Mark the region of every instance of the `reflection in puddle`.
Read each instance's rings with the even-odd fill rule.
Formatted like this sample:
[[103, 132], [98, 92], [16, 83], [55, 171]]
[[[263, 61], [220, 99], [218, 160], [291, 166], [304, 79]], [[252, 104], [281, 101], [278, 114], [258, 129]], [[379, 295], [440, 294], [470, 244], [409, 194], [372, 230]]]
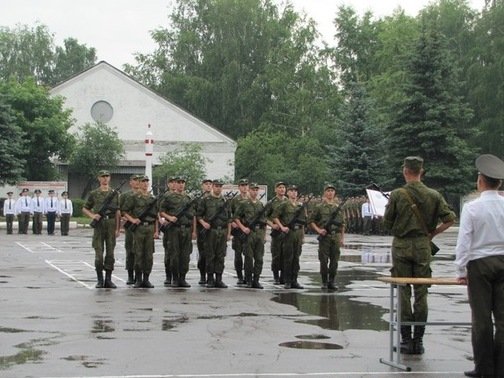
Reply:
[[293, 342], [288, 342], [280, 343], [279, 346], [288, 347], [288, 348], [307, 349], [316, 349], [321, 350], [321, 349], [325, 350], [332, 349], [343, 349], [343, 347], [337, 344], [320, 342], [304, 341], [291, 341]]
[[112, 320], [95, 320], [93, 323], [93, 327], [91, 331], [91, 333], [99, 333], [114, 332], [115, 330], [114, 325]]
[[17, 329], [16, 328], [2, 327], [0, 325], [0, 332], [5, 333], [17, 333], [26, 332], [25, 330]]
[[167, 331], [171, 330], [176, 327], [177, 324], [181, 324], [186, 322], [190, 319], [188, 317], [184, 316], [182, 317], [177, 318], [173, 319], [170, 319], [166, 318], [162, 320], [162, 329], [163, 331]]
[[330, 337], [325, 335], [319, 334], [311, 334], [309, 335], [299, 335], [295, 336], [296, 338], [306, 340], [316, 340], [325, 339], [329, 339]]
[[340, 258], [341, 261], [345, 261], [350, 262], [366, 264], [372, 263], [385, 264], [391, 263], [391, 245], [387, 244], [360, 244], [356, 243], [354, 244], [345, 244], [344, 248], [351, 250], [357, 250], [361, 252], [358, 254], [343, 254]]
[[96, 368], [101, 365], [103, 365], [105, 360], [104, 359], [90, 360], [89, 356], [79, 355], [72, 355], [70, 356], [65, 357], [62, 359], [69, 361], [79, 361], [84, 367], [89, 368]]
[[14, 365], [19, 365], [28, 363], [33, 362], [41, 361], [43, 355], [47, 353], [42, 350], [35, 348], [38, 347], [52, 345], [55, 343], [49, 339], [36, 339], [29, 342], [16, 345], [14, 347], [21, 349], [17, 354], [8, 356], [0, 356], [0, 370], [8, 369]]

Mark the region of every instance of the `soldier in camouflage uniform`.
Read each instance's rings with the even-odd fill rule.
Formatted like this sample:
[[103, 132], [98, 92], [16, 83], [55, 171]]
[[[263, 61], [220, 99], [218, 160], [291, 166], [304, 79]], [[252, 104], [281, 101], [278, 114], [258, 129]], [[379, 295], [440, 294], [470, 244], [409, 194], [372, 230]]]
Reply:
[[170, 252], [170, 269], [172, 273], [172, 287], [181, 287], [186, 288], [190, 287], [186, 280], [186, 275], [189, 269], [190, 254], [192, 253], [192, 238], [196, 238], [195, 232], [194, 215], [194, 209], [192, 205], [182, 214], [177, 215], [186, 205], [188, 206], [192, 200], [185, 192], [185, 183], [186, 181], [184, 177], [178, 177], [176, 190], [163, 198], [160, 204], [160, 215], [169, 222], [166, 228], [167, 247]]
[[[135, 283], [134, 274], [134, 256], [135, 252], [133, 246], [133, 233], [127, 228], [125, 228], [125, 239], [126, 269], [128, 273], [127, 285], [132, 285]], [[139, 179], [139, 175], [132, 175], [129, 180], [130, 190], [128, 192], [121, 194], [120, 199], [120, 208], [123, 209], [125, 201], [135, 194], [139, 189], [140, 182]], [[122, 214], [124, 218], [124, 214], [122, 213]]]
[[227, 246], [227, 241], [231, 238], [230, 213], [228, 203], [222, 195], [222, 190], [223, 182], [220, 180], [214, 180], [212, 184], [212, 193], [203, 199], [200, 206], [197, 211], [197, 220], [205, 230], [204, 243], [207, 277], [207, 287], [227, 288], [227, 285], [222, 281], [222, 277]]
[[[103, 218], [98, 214], [107, 196], [114, 190], [110, 188], [110, 173], [105, 170], [101, 170], [98, 175], [100, 187], [90, 192], [89, 196], [82, 209], [84, 214], [90, 218], [98, 222], [93, 231], [92, 245], [95, 251], [95, 267], [97, 274], [97, 281], [96, 288], [116, 288], [116, 285], [112, 282], [111, 278], [115, 263], [114, 252], [116, 240], [120, 233], [120, 221], [119, 198], [115, 192]], [[103, 270], [105, 270], [105, 281], [103, 275]]]
[[[202, 227], [200, 223], [196, 221], [196, 231], [198, 254], [198, 260], [197, 267], [200, 272], [200, 276], [199, 285], [206, 285], [206, 261], [204, 249], [204, 239], [200, 236]], [[196, 205], [196, 209], [198, 209], [205, 197], [211, 193], [212, 187], [212, 179], [203, 179], [201, 186], [201, 190], [203, 194], [199, 200]]]
[[[172, 283], [172, 279], [171, 264], [170, 260], [171, 252], [169, 248], [167, 234], [163, 233], [164, 262], [165, 272], [165, 276], [164, 287], [170, 287]], [[167, 185], [167, 190], [165, 194], [159, 199], [158, 207], [163, 200], [164, 202], [164, 198], [175, 192], [177, 184], [178, 176], [172, 176], [168, 178]], [[159, 218], [162, 223], [168, 222], [167, 220], [160, 216]]]
[[[271, 244], [270, 248], [272, 257], [271, 265], [271, 269], [273, 273], [274, 281], [274, 285], [284, 284], [285, 282], [282, 274], [283, 268], [283, 252], [282, 248], [283, 242], [283, 238], [280, 231], [276, 234], [272, 232], [271, 237]], [[279, 225], [274, 222], [272, 216], [273, 212], [277, 209], [280, 204], [288, 200], [285, 196], [286, 190], [286, 183], [280, 181], [275, 184], [275, 196], [271, 201], [271, 206], [266, 210], [267, 223], [273, 231], [279, 231]]]
[[344, 242], [344, 220], [342, 212], [335, 197], [336, 189], [333, 184], [326, 184], [324, 188], [324, 195], [323, 202], [316, 207], [308, 222], [311, 228], [318, 234], [319, 246], [318, 256], [320, 263], [320, 271], [323, 289], [338, 290], [334, 282], [337, 272], [339, 259], [341, 254], [340, 249]]
[[[243, 257], [244, 245], [242, 241], [239, 237], [232, 237], [232, 248], [234, 251], [234, 265], [238, 280], [237, 283], [238, 285], [242, 285], [246, 283], [243, 276]], [[249, 187], [247, 179], [241, 179], [238, 184], [239, 188], [239, 194], [234, 197], [230, 202], [231, 216], [233, 220], [235, 217], [235, 213], [240, 203], [248, 199], [248, 195]], [[238, 226], [235, 222], [231, 222], [231, 233], [233, 236], [239, 234], [239, 231], [235, 233], [238, 228]]]
[[[305, 288], [298, 283], [298, 275], [300, 267], [299, 261], [302, 250], [302, 246], [304, 238], [304, 226], [306, 223], [306, 210], [303, 204], [297, 202], [298, 190], [296, 185], [290, 185], [287, 189], [287, 195], [288, 199], [275, 209], [272, 215], [274, 222], [278, 225], [283, 237], [283, 251], [284, 267], [283, 271], [285, 282], [285, 288], [288, 289], [294, 288], [299, 290]], [[290, 229], [288, 226], [291, 222], [295, 224]]]
[[[430, 242], [433, 237], [447, 229], [454, 223], [455, 215], [439, 192], [429, 188], [420, 181], [423, 171], [423, 158], [416, 156], [405, 157], [403, 168], [403, 175], [407, 185], [392, 192], [384, 215], [384, 226], [390, 230], [393, 236], [392, 251], [392, 268], [391, 272], [393, 277], [417, 277], [426, 278], [431, 277], [431, 249]], [[401, 289], [400, 297], [402, 309], [402, 321], [411, 322], [426, 322], [428, 313], [427, 300], [428, 289], [427, 285], [414, 285], [414, 300], [413, 311], [411, 305], [411, 286], [408, 285]], [[400, 349], [402, 353], [411, 354], [420, 354], [424, 353], [423, 340], [425, 326], [415, 326], [412, 339], [411, 326], [401, 326], [401, 331], [402, 340]], [[412, 203], [414, 203], [420, 215], [416, 215]]]
[[246, 239], [241, 241], [245, 243], [244, 251], [245, 259], [245, 280], [248, 288], [264, 289], [259, 281], [263, 266], [264, 247], [265, 239], [265, 231], [266, 219], [264, 213], [264, 206], [258, 198], [259, 185], [253, 182], [249, 187], [249, 198], [243, 201], [241, 201], [234, 215], [236, 223]]
[[149, 279], [153, 264], [154, 244], [154, 239], [158, 237], [158, 232], [157, 215], [158, 211], [157, 200], [148, 190], [149, 184], [149, 178], [145, 175], [140, 181], [140, 187], [138, 191], [124, 202], [122, 210], [127, 220], [136, 226], [133, 233], [135, 257], [134, 261], [135, 269], [135, 288], [154, 288]]

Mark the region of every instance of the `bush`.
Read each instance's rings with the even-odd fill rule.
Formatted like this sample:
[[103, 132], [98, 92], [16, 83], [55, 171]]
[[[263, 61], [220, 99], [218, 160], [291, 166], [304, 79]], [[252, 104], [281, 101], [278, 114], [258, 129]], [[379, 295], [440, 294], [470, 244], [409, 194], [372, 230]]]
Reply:
[[85, 202], [86, 201], [80, 198], [74, 198], [76, 199], [72, 199], [73, 209], [73, 217], [82, 217], [84, 216], [82, 210], [82, 208]]

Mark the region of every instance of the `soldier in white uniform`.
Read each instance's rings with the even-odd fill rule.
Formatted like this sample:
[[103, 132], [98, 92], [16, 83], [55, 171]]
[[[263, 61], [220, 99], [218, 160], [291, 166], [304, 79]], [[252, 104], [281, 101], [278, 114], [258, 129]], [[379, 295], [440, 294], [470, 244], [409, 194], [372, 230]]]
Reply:
[[33, 215], [32, 228], [33, 234], [42, 234], [42, 224], [44, 212], [44, 199], [41, 195], [41, 190], [37, 188], [34, 192], [35, 196], [31, 200], [31, 211]]
[[47, 231], [49, 235], [54, 235], [55, 223], [59, 208], [59, 202], [57, 198], [54, 194], [54, 190], [48, 190], [49, 197], [46, 198], [45, 206], [45, 210], [47, 219]]
[[31, 203], [31, 197], [29, 197], [29, 191], [27, 188], [23, 188], [20, 197], [16, 202], [16, 214], [18, 218], [18, 234], [27, 234], [31, 214], [32, 216]]
[[61, 194], [62, 198], [59, 203], [59, 211], [58, 215], [60, 216], [60, 223], [61, 235], [64, 236], [68, 235], [70, 219], [73, 213], [73, 208], [72, 201], [68, 197], [68, 193], [69, 192], [65, 191]]
[[6, 219], [7, 233], [8, 234], [12, 234], [13, 232], [13, 225], [14, 217], [16, 214], [16, 201], [12, 198], [13, 192], [11, 191], [7, 193], [8, 198], [4, 201], [3, 213]]

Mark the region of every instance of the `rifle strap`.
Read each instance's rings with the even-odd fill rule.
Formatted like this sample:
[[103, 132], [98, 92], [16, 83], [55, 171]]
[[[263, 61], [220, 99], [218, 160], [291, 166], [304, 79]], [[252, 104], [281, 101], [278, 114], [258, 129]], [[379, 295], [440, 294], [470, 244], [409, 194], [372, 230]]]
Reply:
[[427, 237], [430, 234], [427, 228], [425, 220], [422, 215], [421, 215], [417, 205], [414, 200], [410, 193], [404, 188], [400, 188], [400, 191], [405, 194], [406, 197], [411, 206], [411, 208], [424, 232], [425, 232]]

